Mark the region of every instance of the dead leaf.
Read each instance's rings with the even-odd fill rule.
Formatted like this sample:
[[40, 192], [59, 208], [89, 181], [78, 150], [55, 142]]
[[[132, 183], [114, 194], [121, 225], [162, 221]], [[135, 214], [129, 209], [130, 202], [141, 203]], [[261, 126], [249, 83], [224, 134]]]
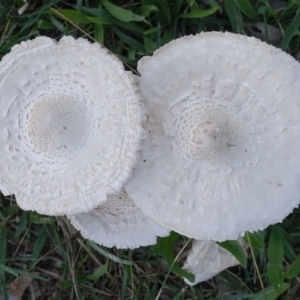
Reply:
[[[27, 276], [19, 276], [14, 280], [10, 282], [6, 285], [8, 296], [8, 300], [21, 300], [24, 293], [27, 288], [31, 283], [32, 282], [32, 278]], [[0, 300], [4, 300], [5, 299], [3, 294], [0, 293]]]

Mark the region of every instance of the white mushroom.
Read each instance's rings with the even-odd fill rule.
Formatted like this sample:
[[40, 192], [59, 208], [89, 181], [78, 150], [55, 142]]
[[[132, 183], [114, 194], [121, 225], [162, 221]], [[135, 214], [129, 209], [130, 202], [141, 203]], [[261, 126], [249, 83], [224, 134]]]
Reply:
[[300, 65], [289, 55], [256, 39], [234, 34], [213, 32], [181, 38], [160, 49], [151, 57], [143, 58], [139, 63], [138, 69], [141, 74], [141, 89], [149, 116], [146, 142], [140, 162], [135, 171], [134, 179], [126, 186], [127, 192], [142, 211], [160, 223], [187, 236], [202, 240], [210, 239], [219, 241], [235, 239], [246, 231], [254, 231], [280, 221], [292, 211], [300, 202], [300, 133], [299, 129], [300, 121]]
[[40, 37], [14, 47], [10, 53], [4, 57], [0, 64], [0, 91], [1, 95], [0, 132], [0, 188], [4, 194], [15, 194], [18, 203], [23, 209], [36, 211], [40, 213], [52, 215], [74, 214], [90, 210], [107, 200], [107, 194], [120, 192], [128, 180], [137, 161], [137, 152], [140, 148], [141, 138], [143, 131], [141, 126], [143, 111], [134, 77], [131, 73], [125, 71], [121, 62], [97, 44], [92, 44], [83, 39], [75, 40], [71, 37], [64, 37], [57, 43], [50, 38]]
[[80, 230], [83, 237], [87, 238], [107, 247], [128, 248], [137, 248], [141, 246], [148, 246], [156, 243], [157, 236], [167, 236], [170, 232], [170, 230], [151, 219], [144, 214], [140, 210], [129, 197], [127, 193], [124, 191], [118, 194], [108, 196], [107, 202], [100, 206], [86, 213], [75, 215], [68, 215], [68, 217], [71, 221], [72, 225], [78, 230]]
[[[229, 252], [225, 249], [219, 246], [216, 242], [212, 241], [204, 241], [194, 240], [192, 248], [189, 253], [186, 261], [184, 264], [183, 268], [188, 271], [195, 275], [195, 281], [191, 282], [185, 278], [184, 279], [185, 282], [190, 285], [194, 285], [200, 282], [205, 281], [215, 276], [222, 271], [230, 267], [234, 266], [239, 265], [238, 260]], [[239, 243], [246, 249], [246, 243], [241, 239], [239, 239]]]

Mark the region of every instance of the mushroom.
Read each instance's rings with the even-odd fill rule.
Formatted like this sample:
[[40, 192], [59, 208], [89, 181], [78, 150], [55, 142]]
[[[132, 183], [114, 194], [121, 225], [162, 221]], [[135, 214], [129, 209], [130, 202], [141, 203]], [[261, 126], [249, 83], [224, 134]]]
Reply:
[[137, 153], [141, 146], [141, 140], [144, 134], [141, 124], [144, 114], [140, 96], [135, 79], [131, 72], [127, 72], [120, 61], [97, 44], [93, 44], [82, 38], [75, 40], [71, 37], [63, 37], [58, 43], [47, 37], [39, 37], [14, 47], [11, 52], [4, 57], [0, 64], [0, 89], [1, 95], [0, 128], [0, 188], [4, 194], [15, 194], [19, 206], [26, 210], [34, 210], [43, 214], [54, 215], [73, 214], [88, 211], [106, 201], [108, 194], [120, 192], [129, 178], [138, 159]]
[[68, 215], [68, 217], [75, 228], [81, 231], [82, 236], [106, 247], [129, 248], [133, 249], [138, 247], [151, 245], [156, 243], [157, 236], [165, 237], [169, 234], [170, 230], [156, 222], [142, 213], [125, 191], [115, 195], [109, 195], [107, 202], [96, 208], [86, 213], [75, 215]]
[[142, 58], [137, 66], [141, 75], [140, 86], [148, 112], [147, 137], [140, 162], [135, 170], [134, 177], [126, 186], [128, 194], [143, 212], [165, 226], [187, 236], [200, 240], [210, 240], [223, 241], [229, 239], [236, 239], [247, 231], [254, 231], [280, 221], [292, 211], [300, 203], [300, 161], [299, 156], [300, 142], [299, 119], [300, 107], [300, 66], [290, 55], [256, 39], [236, 34], [212, 32], [181, 38], [172, 42], [155, 52], [153, 56]]
[[[187, 270], [195, 275], [195, 281], [191, 283], [188, 279], [184, 278], [185, 282], [190, 285], [194, 285], [200, 282], [205, 281], [215, 276], [222, 271], [226, 269], [240, 264], [236, 258], [229, 252], [225, 249], [220, 246], [214, 241], [204, 241], [194, 240], [192, 248], [188, 254], [187, 259], [184, 264], [183, 269]], [[246, 252], [246, 244], [241, 237], [238, 241], [245, 250]]]

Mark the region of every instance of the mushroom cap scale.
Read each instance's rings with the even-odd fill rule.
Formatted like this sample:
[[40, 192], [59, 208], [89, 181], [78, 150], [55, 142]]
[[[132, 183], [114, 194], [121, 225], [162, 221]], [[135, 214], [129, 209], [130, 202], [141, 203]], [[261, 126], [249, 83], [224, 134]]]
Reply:
[[185, 37], [172, 42], [160, 49], [151, 57], [144, 58], [139, 62], [138, 69], [141, 75], [140, 86], [148, 112], [147, 135], [141, 159], [135, 171], [133, 180], [126, 185], [126, 189], [130, 196], [142, 211], [160, 223], [187, 236], [201, 240], [210, 239], [220, 241], [237, 238], [246, 231], [254, 231], [280, 221], [292, 211], [300, 202], [300, 190], [299, 179], [300, 161], [298, 153], [300, 146], [299, 118], [300, 106], [300, 66], [291, 56], [254, 38], [234, 34], [214, 32]]
[[120, 192], [130, 177], [138, 159], [137, 153], [141, 146], [141, 140], [144, 135], [142, 127], [144, 112], [135, 78], [131, 72], [125, 71], [121, 62], [97, 44], [92, 44], [83, 39], [75, 40], [71, 37], [63, 37], [57, 44], [54, 40], [44, 37], [39, 37], [14, 47], [10, 53], [4, 57], [0, 64], [0, 82], [1, 100], [0, 123], [1, 127], [0, 141], [3, 146], [0, 151], [0, 188], [4, 194], [15, 194], [18, 203], [23, 209], [35, 210], [40, 213], [52, 215], [74, 214], [90, 210], [107, 200], [107, 194]]
[[75, 228], [80, 231], [83, 237], [94, 241], [99, 244], [103, 245], [107, 247], [128, 248], [133, 249], [138, 247], [151, 245], [156, 243], [157, 236], [167, 236], [170, 232], [170, 230], [163, 226], [157, 223], [153, 220], [145, 215], [141, 211], [128, 196], [127, 192], [123, 191], [121, 193], [114, 195], [109, 195], [107, 202], [96, 208], [86, 213], [75, 215], [68, 215], [68, 217]]

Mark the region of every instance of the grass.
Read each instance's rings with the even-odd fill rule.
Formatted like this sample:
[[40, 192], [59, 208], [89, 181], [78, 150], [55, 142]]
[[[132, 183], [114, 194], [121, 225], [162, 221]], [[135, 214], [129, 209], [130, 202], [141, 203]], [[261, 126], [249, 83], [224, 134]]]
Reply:
[[[21, 275], [25, 278], [30, 277], [33, 281], [30, 289], [25, 292], [23, 299], [71, 299], [228, 299], [300, 299], [300, 230], [299, 208], [295, 210], [283, 223], [274, 225], [261, 232], [246, 235], [246, 240], [251, 246], [246, 269], [239, 266], [223, 272], [215, 278], [192, 287], [187, 286], [181, 278], [182, 271], [180, 267], [187, 254], [184, 245], [190, 246], [188, 239], [177, 234], [173, 234], [168, 238], [159, 240], [158, 245], [131, 250], [106, 249], [83, 239], [70, 225], [66, 218], [42, 216], [32, 212], [22, 211], [11, 198], [2, 196], [0, 200], [0, 285], [3, 297], [8, 294], [5, 288], [6, 283]], [[300, 0], [285, 1], [257, 0], [216, 0], [196, 1], [192, 0], [94, 1], [64, 1], [56, 0], [32, 1], [22, 15], [18, 15], [18, 9], [25, 5], [22, 0], [5, 0], [0, 2], [0, 57], [8, 53], [13, 45], [40, 35], [44, 35], [57, 39], [66, 34], [76, 37], [89, 36], [104, 45], [119, 57], [131, 68], [135, 69], [137, 61], [145, 55], [150, 55], [158, 48], [174, 39], [187, 34], [195, 34], [201, 31], [225, 31], [258, 36], [267, 42], [274, 44], [292, 55], [299, 55], [300, 33]], [[175, 256], [178, 262], [173, 264]]]

